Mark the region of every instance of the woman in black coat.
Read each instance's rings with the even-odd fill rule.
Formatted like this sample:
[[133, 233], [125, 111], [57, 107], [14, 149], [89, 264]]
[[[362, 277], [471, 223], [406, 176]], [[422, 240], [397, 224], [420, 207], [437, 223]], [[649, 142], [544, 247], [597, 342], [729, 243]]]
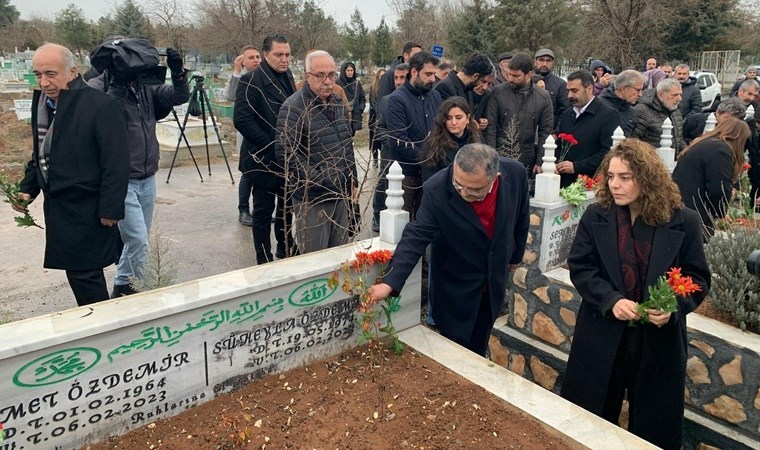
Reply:
[[374, 79], [369, 92], [369, 110], [368, 121], [370, 148], [372, 155], [372, 159], [376, 167], [380, 157], [380, 155], [383, 139], [377, 137], [377, 120], [378, 116], [377, 111], [378, 104], [377, 93], [381, 78], [386, 71], [383, 67], [376, 71]]
[[353, 133], [362, 128], [362, 115], [366, 105], [366, 99], [361, 82], [359, 81], [354, 63], [350, 62], [346, 62], [341, 66], [340, 75], [336, 83], [342, 87], [351, 110], [351, 123]]
[[439, 108], [434, 121], [433, 129], [423, 145], [418, 156], [421, 167], [423, 183], [439, 171], [447, 167], [454, 161], [454, 157], [460, 148], [466, 144], [482, 142], [480, 133], [477, 124], [473, 118], [467, 100], [461, 97], [453, 96], [444, 101]]
[[678, 161], [673, 173], [673, 179], [678, 186], [685, 205], [699, 213], [703, 224], [706, 240], [714, 234], [713, 218], [723, 218], [727, 214], [728, 204], [732, 194], [732, 184], [738, 180], [744, 168], [744, 149], [750, 134], [749, 126], [742, 120], [731, 117], [721, 120], [714, 130], [699, 137], [679, 155]]
[[[613, 423], [617, 423], [626, 392], [629, 403], [629, 431], [662, 448], [679, 449], [682, 442], [686, 361], [686, 315], [696, 309], [709, 289], [711, 275], [704, 255], [699, 216], [694, 211], [683, 207], [678, 189], [654, 148], [637, 139], [627, 139], [608, 152], [599, 168], [603, 181], [597, 191], [597, 201], [583, 213], [568, 261], [571, 281], [582, 298], [561, 393], [563, 397]], [[647, 299], [647, 288], [656, 284], [659, 277], [673, 267], [680, 267], [683, 275], [692, 277], [702, 290], [684, 298], [678, 296], [678, 311], [671, 313], [648, 309], [650, 323], [628, 326], [628, 321], [640, 319], [636, 306]]]

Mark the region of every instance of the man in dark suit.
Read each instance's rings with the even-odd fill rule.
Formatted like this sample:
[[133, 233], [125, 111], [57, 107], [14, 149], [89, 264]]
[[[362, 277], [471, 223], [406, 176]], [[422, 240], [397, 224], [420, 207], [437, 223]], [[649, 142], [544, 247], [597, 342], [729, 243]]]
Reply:
[[590, 72], [581, 70], [572, 73], [568, 76], [567, 87], [568, 96], [572, 107], [568, 109], [561, 115], [558, 132], [572, 135], [578, 143], [571, 145], [566, 141], [558, 140], [556, 172], [561, 175], [561, 187], [565, 187], [573, 183], [580, 173], [594, 178], [596, 171], [605, 155], [612, 146], [612, 135], [620, 123], [619, 115], [611, 106], [593, 96], [593, 78]]
[[508, 270], [513, 271], [522, 260], [526, 244], [529, 225], [529, 199], [527, 175], [523, 165], [516, 161], [499, 157], [495, 150], [484, 144], [469, 144], [459, 150], [452, 165], [433, 176], [424, 185], [422, 202], [415, 221], [407, 224], [382, 283], [371, 286], [372, 301], [382, 300], [393, 292], [400, 292], [426, 247], [431, 243], [429, 295], [436, 300], [432, 318], [442, 335], [481, 355], [485, 355], [491, 330], [503, 304]]
[[275, 236], [277, 241], [276, 256], [284, 259], [287, 251], [294, 252], [289, 225], [287, 231], [288, 239], [286, 244], [285, 218], [291, 216], [290, 211], [286, 211], [283, 170], [275, 164], [275, 134], [277, 118], [280, 107], [287, 97], [295, 93], [296, 88], [292, 73], [289, 68], [291, 54], [289, 44], [285, 35], [273, 34], [265, 38], [262, 47], [264, 58], [259, 67], [241, 77], [236, 94], [234, 113], [234, 126], [244, 139], [241, 149], [239, 168], [251, 182], [253, 199], [252, 230], [257, 264], [263, 264], [273, 260], [271, 249], [271, 218], [275, 208], [275, 199], [277, 199], [277, 211], [275, 221]]
[[41, 89], [34, 92], [32, 113], [33, 153], [20, 186], [18, 201], [11, 206], [21, 213], [41, 192], [45, 195], [44, 207], [46, 242], [44, 268], [64, 269], [79, 306], [109, 299], [103, 268], [117, 262], [121, 253], [117, 221], [123, 218], [129, 177], [129, 154], [126, 124], [123, 109], [118, 101], [105, 93], [87, 86], [78, 74], [73, 54], [65, 47], [55, 44], [46, 44], [37, 49], [32, 61], [33, 72]]

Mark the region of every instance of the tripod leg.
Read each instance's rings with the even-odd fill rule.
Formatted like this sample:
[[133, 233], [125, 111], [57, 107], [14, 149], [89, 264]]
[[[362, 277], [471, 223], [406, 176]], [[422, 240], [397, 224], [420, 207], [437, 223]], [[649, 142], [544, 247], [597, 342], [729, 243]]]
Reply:
[[219, 128], [217, 124], [207, 95], [204, 90], [203, 94], [205, 98], [208, 103], [209, 107], [208, 109], [217, 138], [220, 148], [224, 158], [227, 169], [231, 179], [232, 184], [235, 183], [233, 175], [232, 175], [228, 159], [227, 159], [220, 135]]
[[202, 88], [200, 88], [200, 97], [199, 95], [201, 110], [201, 115], [203, 127], [204, 138], [206, 151], [208, 171], [208, 175], [211, 176], [210, 156], [208, 140], [207, 125], [206, 115], [207, 113], [205, 95], [205, 90]]
[[[200, 173], [197, 163], [195, 159], [190, 145], [184, 132], [184, 130], [186, 127], [189, 116], [189, 108], [186, 112], [182, 124], [180, 124], [176, 111], [172, 107], [172, 113], [175, 120], [178, 126], [180, 131], [180, 135], [175, 151], [167, 178], [166, 182], [168, 185], [181, 143], [183, 138], [190, 153], [192, 159], [198, 172], [198, 173], [202, 183], [203, 179]], [[194, 91], [191, 96], [191, 100], [198, 94]]]

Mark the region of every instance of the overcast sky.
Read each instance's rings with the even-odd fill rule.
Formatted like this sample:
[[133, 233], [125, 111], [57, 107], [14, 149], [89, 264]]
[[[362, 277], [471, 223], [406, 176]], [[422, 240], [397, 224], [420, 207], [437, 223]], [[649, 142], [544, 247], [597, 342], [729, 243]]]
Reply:
[[[384, 15], [389, 26], [393, 26], [395, 22], [395, 16], [391, 14], [390, 8], [384, 0], [316, 0], [326, 13], [333, 16], [339, 24], [347, 23], [355, 7], [359, 7], [366, 26], [371, 30], [377, 26]], [[21, 13], [21, 18], [29, 19], [32, 15], [53, 18], [56, 12], [64, 8], [72, 2], [82, 9], [90, 20], [95, 20], [113, 10], [114, 0], [10, 0], [11, 4], [15, 6]], [[191, 6], [195, 0], [181, 0]], [[136, 3], [141, 4], [141, 0], [136, 0]]]

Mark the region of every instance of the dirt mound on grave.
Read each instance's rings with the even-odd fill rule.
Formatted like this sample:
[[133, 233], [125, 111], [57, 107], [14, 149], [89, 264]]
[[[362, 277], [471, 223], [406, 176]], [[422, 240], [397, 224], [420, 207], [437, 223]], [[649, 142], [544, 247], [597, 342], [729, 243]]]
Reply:
[[393, 449], [495, 448], [564, 449], [577, 447], [546, 430], [537, 422], [523, 415], [504, 402], [432, 360], [409, 349], [400, 356], [386, 354], [371, 367], [371, 362], [363, 347], [289, 372], [261, 379], [233, 393], [225, 395], [174, 417], [156, 422], [127, 434], [86, 448], [94, 450], [119, 449], [172, 449], [185, 450], [290, 448]]
[[23, 172], [23, 164], [30, 159], [32, 148], [31, 131], [31, 127], [28, 123], [18, 120], [14, 112], [2, 112], [0, 115], [0, 169], [14, 179], [20, 177]]

